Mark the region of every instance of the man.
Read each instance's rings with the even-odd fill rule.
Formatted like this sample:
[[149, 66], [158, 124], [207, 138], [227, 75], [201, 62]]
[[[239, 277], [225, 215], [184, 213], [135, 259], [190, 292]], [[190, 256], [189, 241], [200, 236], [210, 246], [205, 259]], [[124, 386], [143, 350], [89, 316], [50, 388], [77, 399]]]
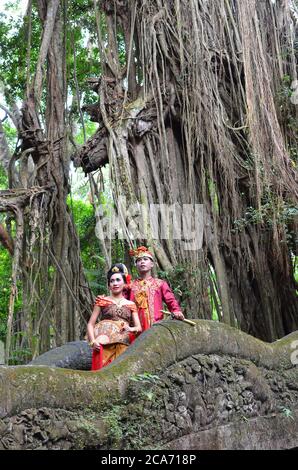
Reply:
[[131, 300], [136, 303], [143, 332], [152, 326], [152, 324], [163, 319], [163, 301], [165, 303], [175, 319], [184, 320], [184, 316], [181, 311], [180, 307], [172, 291], [166, 281], [152, 277], [152, 271], [154, 264], [153, 254], [146, 247], [142, 246], [134, 250], [130, 250], [130, 255], [134, 256], [136, 260], [136, 266], [139, 274], [139, 278], [131, 283], [130, 301]]

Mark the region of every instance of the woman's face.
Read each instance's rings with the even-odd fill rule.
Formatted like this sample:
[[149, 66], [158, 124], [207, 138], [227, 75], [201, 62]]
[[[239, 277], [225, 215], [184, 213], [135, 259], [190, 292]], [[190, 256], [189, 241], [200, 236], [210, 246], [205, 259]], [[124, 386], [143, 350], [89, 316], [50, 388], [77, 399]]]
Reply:
[[111, 291], [113, 294], [117, 294], [123, 291], [123, 288], [125, 283], [121, 274], [117, 273], [116, 273], [112, 275], [109, 282], [109, 287]]

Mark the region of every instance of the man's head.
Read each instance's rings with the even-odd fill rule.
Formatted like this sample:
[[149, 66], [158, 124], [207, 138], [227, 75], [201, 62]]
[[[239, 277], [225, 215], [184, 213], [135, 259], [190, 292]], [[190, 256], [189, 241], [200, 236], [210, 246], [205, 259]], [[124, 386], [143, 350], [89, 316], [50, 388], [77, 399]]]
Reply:
[[154, 262], [152, 253], [146, 247], [142, 246], [140, 248], [139, 246], [136, 250], [132, 250], [131, 249], [130, 254], [135, 257], [136, 266], [139, 273], [140, 275], [145, 274], [151, 271], [154, 265]]
[[154, 263], [151, 257], [145, 255], [136, 259], [136, 266], [139, 273], [139, 274], [143, 274], [147, 273], [153, 269]]

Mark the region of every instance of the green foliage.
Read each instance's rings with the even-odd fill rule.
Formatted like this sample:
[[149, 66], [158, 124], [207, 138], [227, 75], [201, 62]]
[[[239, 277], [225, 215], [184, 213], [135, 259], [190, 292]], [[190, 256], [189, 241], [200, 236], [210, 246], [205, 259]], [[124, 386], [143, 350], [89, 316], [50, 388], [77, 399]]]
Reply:
[[[84, 122], [84, 126], [86, 135], [86, 139], [87, 139], [92, 136], [95, 132], [98, 126], [99, 125], [87, 119], [85, 119]], [[84, 143], [84, 132], [82, 126], [80, 126], [80, 129], [78, 133], [76, 134], [75, 139], [76, 143], [79, 145], [83, 145]]]
[[[67, 203], [72, 213], [80, 241], [81, 257], [83, 264], [86, 277], [91, 288], [95, 295], [100, 294], [107, 294], [108, 290], [106, 278], [106, 270], [105, 259], [101, 250], [100, 243], [95, 234], [96, 221], [93, 206], [88, 202], [68, 197]], [[123, 240], [116, 240], [118, 239], [112, 241], [112, 262], [123, 262], [126, 248]], [[103, 199], [102, 202], [104, 202], [104, 195], [102, 195]]]
[[[292, 86], [293, 78], [287, 74], [282, 77], [281, 83], [279, 89], [277, 93], [277, 102], [279, 109], [282, 113], [283, 118], [285, 118], [285, 123], [290, 126], [290, 128], [297, 130], [297, 117], [295, 120], [295, 113], [291, 112], [294, 110], [295, 106], [291, 101], [291, 99], [295, 92], [295, 90]], [[294, 125], [296, 120], [296, 126]], [[297, 51], [298, 53], [298, 48]]]
[[131, 377], [130, 378], [131, 381], [135, 382], [139, 382], [150, 383], [150, 384], [155, 383], [160, 380], [159, 376], [152, 374], [148, 372], [145, 372], [141, 374], [137, 374]]
[[[166, 271], [158, 270], [158, 277], [166, 280], [170, 285], [172, 289], [175, 296], [179, 302], [181, 306], [182, 310], [187, 307], [187, 301], [192, 297], [193, 293], [191, 289], [187, 285], [185, 275], [185, 271], [190, 275], [196, 276], [197, 272], [195, 271], [189, 273], [189, 266], [184, 264], [177, 265], [170, 271]], [[208, 290], [208, 294], [211, 307], [212, 315], [212, 320], [217, 321], [219, 320], [218, 315], [218, 308], [220, 311], [220, 299], [217, 292], [209, 287]], [[212, 280], [214, 286], [216, 286], [216, 276], [215, 271], [211, 268], [209, 272], [209, 276], [211, 276], [210, 283]]]
[[0, 298], [0, 340], [4, 341], [6, 336], [7, 317], [10, 293], [11, 275], [11, 257], [7, 250], [0, 245], [0, 277], [1, 281]]
[[0, 190], [2, 190], [7, 189], [8, 185], [8, 180], [7, 175], [4, 169], [0, 163]]
[[234, 221], [234, 230], [241, 231], [247, 226], [251, 224], [254, 225], [258, 224], [262, 224], [266, 228], [271, 229], [274, 224], [285, 225], [283, 224], [288, 224], [294, 221], [298, 214], [298, 208], [295, 206], [284, 201], [280, 202], [281, 201], [277, 202], [269, 198], [267, 198], [261, 206], [257, 208], [251, 206], [247, 208], [243, 218], [238, 219]]
[[[276, 97], [277, 108], [279, 112], [279, 119], [286, 132], [288, 136], [288, 141], [290, 142], [288, 150], [294, 167], [298, 165], [298, 149], [297, 145], [298, 133], [298, 120], [297, 116], [295, 99], [293, 103], [294, 94], [297, 93], [297, 89], [293, 87], [293, 79], [288, 75], [283, 75], [280, 86], [278, 91]], [[295, 46], [296, 51], [298, 52], [298, 42]]]
[[118, 447], [122, 439], [123, 435], [123, 433], [121, 425], [121, 413], [122, 407], [118, 405], [115, 405], [111, 407], [111, 408], [107, 413], [103, 415], [103, 418], [106, 422], [109, 429], [109, 434], [114, 448]]
[[189, 270], [189, 266], [180, 264], [182, 265], [176, 265], [171, 271], [166, 271], [158, 270], [157, 276], [167, 281], [171, 287], [175, 296], [179, 302], [182, 308], [185, 307], [186, 301], [192, 294], [185, 283], [184, 273]]
[[[19, 3], [17, 0], [13, 2], [6, 2], [7, 7], [4, 12], [0, 13], [0, 84], [8, 106], [13, 101], [23, 100], [26, 87], [27, 79], [32, 83], [38, 59], [42, 29], [35, 2], [32, 7], [30, 52], [30, 70], [27, 70], [28, 62], [29, 18], [20, 16], [18, 8]], [[77, 85], [81, 98], [84, 94], [84, 102], [91, 103], [98, 101], [98, 96], [88, 85], [87, 78], [98, 76], [100, 72], [99, 55], [95, 30], [94, 8], [90, 8], [90, 0], [79, 0], [68, 4], [65, 18], [66, 46], [66, 75], [68, 91], [68, 102], [72, 103], [70, 112], [71, 120], [80, 121], [79, 112], [80, 103], [77, 98]], [[16, 142], [16, 133], [6, 122], [4, 128], [11, 150], [13, 150]], [[94, 133], [97, 125], [89, 121], [87, 116], [85, 125], [87, 138]], [[40, 105], [41, 112], [45, 113], [46, 101], [46, 89], [44, 88]], [[76, 138], [79, 144], [83, 143], [83, 132], [81, 128]], [[74, 70], [76, 60], [76, 72]]]
[[2, 123], [3, 129], [5, 133], [6, 138], [11, 154], [14, 152], [16, 146], [17, 138], [17, 132], [15, 128], [11, 126], [9, 121], [6, 121]]
[[[5, 94], [8, 103], [12, 97], [15, 100], [23, 98], [26, 81], [27, 68], [26, 64], [27, 58], [28, 30], [28, 17], [22, 18], [21, 15], [17, 15], [7, 8], [5, 13], [0, 13], [0, 35], [2, 39], [0, 43], [0, 65], [1, 73], [0, 80], [5, 86]], [[32, 37], [30, 51], [30, 76], [32, 77], [34, 73], [38, 55], [41, 32], [41, 27], [37, 12], [33, 7], [32, 18]], [[15, 2], [9, 4], [15, 6]]]
[[212, 179], [208, 179], [208, 186], [210, 198], [212, 202], [212, 206], [214, 211], [218, 214], [219, 212], [219, 202], [217, 190], [216, 186], [216, 182], [211, 180]]
[[93, 208], [90, 203], [68, 197], [68, 205], [71, 209], [74, 219], [80, 241], [81, 256], [86, 276], [91, 287], [95, 294], [101, 294], [106, 292], [106, 284], [105, 261], [100, 249], [99, 242], [95, 234], [95, 217]]
[[[10, 295], [11, 284], [12, 266], [12, 258], [8, 251], [0, 245], [0, 278], [1, 282], [0, 297], [0, 340], [4, 341], [6, 336], [8, 311]], [[18, 295], [15, 301], [15, 312], [20, 311], [22, 307], [22, 291], [20, 283], [17, 284], [18, 291]]]
[[291, 418], [289, 419], [295, 420], [295, 419], [291, 410], [288, 408], [284, 406], [280, 406], [281, 411], [286, 418]]
[[27, 348], [20, 348], [12, 350], [10, 356], [9, 361], [9, 365], [18, 365], [27, 364], [32, 358], [32, 353], [31, 349]]
[[[4, 341], [6, 336], [7, 326], [8, 307], [9, 305], [11, 282], [12, 266], [12, 260], [11, 256], [7, 250], [0, 244], [0, 278], [1, 282], [0, 297], [0, 340]], [[5, 171], [0, 164], [0, 190], [7, 189], [8, 185], [8, 180], [7, 175]], [[18, 289], [19, 294], [16, 300], [15, 305], [15, 311], [20, 310], [22, 303], [21, 287], [18, 283]], [[0, 214], [0, 222], [3, 223], [5, 222], [5, 213]], [[12, 229], [14, 232], [14, 224], [12, 224]]]
[[294, 256], [293, 254], [292, 259], [293, 267], [294, 277], [294, 278], [298, 286], [298, 256]]
[[[84, 93], [84, 103], [93, 103], [98, 101], [98, 95], [90, 88], [86, 79], [89, 77], [98, 77], [100, 73], [100, 65], [98, 45], [95, 23], [95, 15], [93, 5], [90, 5], [90, 0], [78, 0], [77, 2], [68, 2], [67, 20], [66, 43], [67, 81], [70, 95], [76, 96], [76, 81], [80, 92], [81, 97]], [[79, 114], [78, 103], [72, 107], [72, 111], [78, 118]]]

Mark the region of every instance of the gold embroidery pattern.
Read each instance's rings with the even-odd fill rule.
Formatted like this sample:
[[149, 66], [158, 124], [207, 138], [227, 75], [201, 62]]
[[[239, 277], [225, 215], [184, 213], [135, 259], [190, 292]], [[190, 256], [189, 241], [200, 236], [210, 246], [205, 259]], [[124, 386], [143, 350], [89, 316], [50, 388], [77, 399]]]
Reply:
[[156, 291], [158, 291], [163, 281], [159, 279], [155, 278], [150, 278], [146, 280], [138, 280], [134, 281], [132, 285], [132, 289], [138, 308], [143, 308], [146, 310], [147, 306], [150, 319], [149, 317], [150, 323], [150, 327], [154, 321], [154, 299]]

